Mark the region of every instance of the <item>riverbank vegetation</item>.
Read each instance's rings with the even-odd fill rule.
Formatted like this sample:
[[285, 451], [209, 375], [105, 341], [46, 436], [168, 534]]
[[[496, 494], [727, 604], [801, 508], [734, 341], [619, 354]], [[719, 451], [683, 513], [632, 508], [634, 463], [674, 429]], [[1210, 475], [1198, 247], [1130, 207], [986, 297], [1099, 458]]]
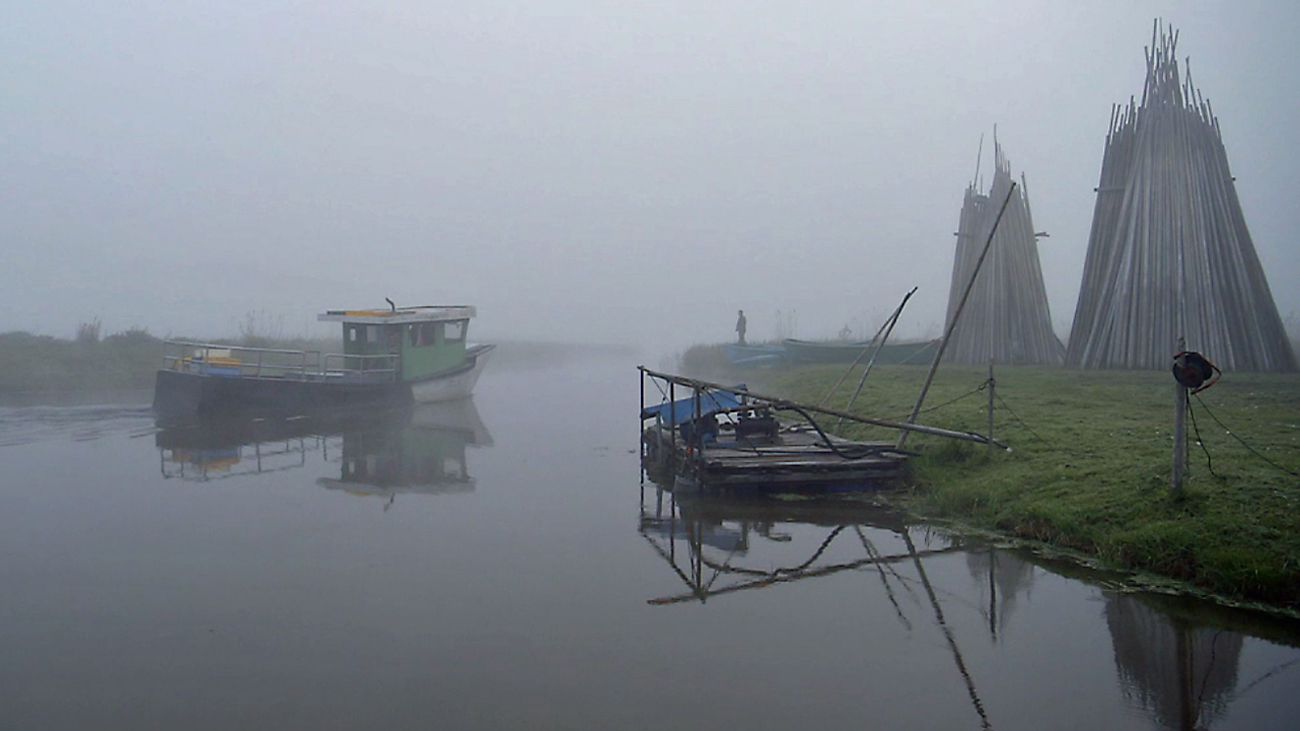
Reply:
[[[78, 394], [118, 394], [131, 391], [151, 391], [155, 373], [163, 364], [164, 341], [139, 327], [101, 337], [99, 322], [79, 324], [74, 338], [70, 340], [20, 331], [0, 333], [0, 404], [31, 404], [65, 400], [68, 396]], [[272, 338], [247, 330], [237, 337], [201, 341], [234, 346], [279, 348], [283, 349], [337, 351], [340, 346], [337, 340], [316, 340], [301, 338]]]
[[[138, 402], [151, 399], [155, 373], [164, 363], [164, 340], [139, 327], [102, 337], [98, 321], [80, 324], [71, 340], [19, 331], [0, 334], [0, 406], [94, 403], [105, 397], [117, 402], [130, 392]], [[575, 358], [626, 357], [635, 350], [628, 346], [513, 341], [499, 344], [492, 357], [493, 369], [561, 367]], [[342, 353], [342, 341], [337, 338], [287, 338], [251, 320], [239, 327], [240, 335], [230, 338], [176, 338], [220, 345]]]
[[[1169, 372], [1087, 371], [1060, 368], [998, 367], [995, 373], [995, 437], [1012, 448], [990, 453], [985, 445], [920, 435], [910, 436], [906, 447], [916, 450], [911, 489], [897, 497], [916, 513], [1080, 552], [1118, 569], [1147, 571], [1188, 582], [1208, 592], [1300, 610], [1300, 375], [1228, 373], [1217, 385], [1191, 398], [1187, 477], [1181, 493], [1171, 491], [1174, 385]], [[945, 366], [941, 368], [917, 422], [952, 429], [985, 433], [988, 419], [987, 367]], [[909, 414], [926, 373], [927, 366], [875, 366], [852, 410], [859, 415], [902, 420]], [[728, 372], [725, 381], [747, 381], [754, 390], [813, 404], [820, 403], [845, 367], [826, 365]], [[824, 425], [846, 437], [896, 441], [898, 432], [848, 423], [838, 425], [831, 416]], [[843, 409], [862, 372], [858, 367], [825, 406]]]
[[154, 373], [162, 359], [162, 342], [144, 330], [133, 329], [100, 339], [96, 328], [79, 328], [76, 340], [66, 340], [19, 331], [0, 334], [0, 399], [7, 401], [40, 399], [44, 395], [96, 391], [125, 391], [152, 387]]

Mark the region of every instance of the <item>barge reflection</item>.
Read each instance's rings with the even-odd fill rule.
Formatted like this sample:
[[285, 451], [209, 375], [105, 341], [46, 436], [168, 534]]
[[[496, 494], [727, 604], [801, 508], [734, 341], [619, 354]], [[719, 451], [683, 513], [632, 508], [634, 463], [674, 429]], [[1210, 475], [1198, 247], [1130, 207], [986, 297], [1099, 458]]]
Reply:
[[[1241, 673], [1244, 644], [1260, 640], [1287, 648], [1300, 648], [1300, 625], [1294, 619], [1224, 606], [1192, 597], [1128, 590], [1117, 577], [1021, 552], [969, 542], [953, 534], [931, 530], [867, 499], [788, 496], [784, 499], [743, 499], [681, 493], [643, 483], [638, 531], [685, 584], [685, 592], [647, 599], [652, 606], [706, 602], [713, 598], [857, 570], [877, 581], [904, 633], [938, 630], [959, 673], [980, 727], [993, 728], [997, 710], [986, 707], [976, 680], [990, 670], [966, 662], [972, 651], [981, 657], [983, 647], [1002, 644], [1019, 606], [1027, 606], [1035, 583], [1055, 575], [1095, 586], [1101, 614], [1112, 641], [1116, 688], [1125, 705], [1142, 713], [1155, 729], [1204, 729], [1231, 718], [1233, 705], [1262, 686], [1284, 687], [1300, 678], [1300, 653], [1286, 651], [1277, 665]], [[926, 571], [931, 560], [950, 553], [964, 553], [969, 582], [953, 583], [951, 571]], [[972, 625], [970, 612], [980, 615]]]
[[466, 460], [466, 448], [491, 446], [493, 441], [471, 398], [456, 401], [385, 411], [285, 420], [226, 420], [196, 424], [164, 426], [154, 435], [164, 478], [200, 482], [261, 475], [305, 467], [312, 460], [338, 464], [338, 477], [321, 477], [316, 482], [324, 488], [391, 499], [400, 493], [432, 494], [473, 491], [475, 483]]
[[[650, 599], [652, 606], [694, 601], [705, 602], [711, 597], [818, 578], [850, 571], [865, 571], [876, 574], [901, 626], [909, 633], [915, 628], [903, 606], [924, 606], [944, 639], [982, 729], [993, 728], [975, 681], [923, 562], [926, 557], [970, 551], [962, 542], [928, 534], [922, 548], [918, 548], [911, 533], [915, 527], [903, 514], [858, 495], [793, 495], [741, 498], [695, 492], [679, 494], [657, 486], [653, 490], [653, 507], [647, 506], [646, 487], [642, 485], [639, 531], [672, 568], [689, 588], [689, 593]], [[766, 568], [746, 567], [745, 560], [762, 548], [773, 549], [764, 559]], [[808, 526], [815, 530], [797, 529], [805, 540], [795, 541], [795, 526]], [[916, 575], [903, 576], [909, 565]], [[685, 556], [676, 546], [684, 544]]]

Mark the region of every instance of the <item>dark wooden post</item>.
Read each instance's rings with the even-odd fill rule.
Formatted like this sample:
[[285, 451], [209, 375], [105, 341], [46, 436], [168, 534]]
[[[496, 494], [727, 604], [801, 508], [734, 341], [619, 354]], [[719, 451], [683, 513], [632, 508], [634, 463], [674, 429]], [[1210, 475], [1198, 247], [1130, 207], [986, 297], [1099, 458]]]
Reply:
[[645, 383], [646, 375], [644, 370], [640, 370], [640, 409], [638, 413], [638, 431], [642, 433], [639, 439], [640, 445], [640, 456], [643, 469], [643, 480], [646, 454], [646, 441], [644, 436], [645, 426], [643, 417], [645, 410]]
[[994, 407], [995, 391], [994, 368], [994, 358], [989, 358], [989, 366], [987, 387], [988, 393], [988, 429], [987, 433], [988, 443], [988, 456], [992, 458], [994, 447], [993, 439], [994, 437]]
[[676, 447], [677, 427], [675, 399], [675, 381], [669, 381], [669, 398], [670, 428], [669, 457], [668, 464], [671, 469], [676, 470]]
[[[1184, 471], [1186, 460], [1186, 411], [1188, 395], [1187, 388], [1175, 380], [1175, 393], [1176, 399], [1174, 421], [1174, 447], [1172, 481], [1171, 488], [1173, 493], [1176, 497], [1181, 494], [1183, 489]], [[1178, 352], [1183, 352], [1185, 348], [1185, 339], [1180, 337], [1177, 344]]]

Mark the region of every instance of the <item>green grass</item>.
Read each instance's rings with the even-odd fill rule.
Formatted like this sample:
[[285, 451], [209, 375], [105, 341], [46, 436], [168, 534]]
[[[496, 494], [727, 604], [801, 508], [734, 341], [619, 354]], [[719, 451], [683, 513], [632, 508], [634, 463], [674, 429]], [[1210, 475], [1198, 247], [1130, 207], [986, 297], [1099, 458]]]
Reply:
[[[1013, 448], [990, 455], [985, 445], [920, 435], [909, 436], [908, 447], [921, 453], [913, 460], [912, 487], [898, 498], [917, 513], [1087, 554], [1114, 568], [1147, 571], [1178, 579], [1219, 595], [1300, 610], [1300, 479], [1290, 473], [1300, 472], [1300, 374], [1226, 374], [1218, 385], [1192, 398], [1192, 409], [1213, 465], [1212, 473], [1189, 420], [1189, 469], [1182, 494], [1171, 492], [1174, 386], [1169, 373], [1008, 367], [997, 369], [995, 415], [995, 437]], [[927, 398], [926, 407], [957, 401], [919, 416], [918, 423], [982, 433], [987, 429], [987, 391], [966, 395], [987, 380], [987, 367], [943, 366]], [[925, 377], [927, 366], [876, 366], [853, 409], [856, 414], [905, 420]], [[843, 366], [804, 366], [761, 372], [733, 372], [757, 391], [818, 404], [843, 371]], [[838, 432], [850, 438], [897, 439], [897, 431], [846, 423]], [[857, 368], [826, 406], [843, 408], [862, 371]], [[1283, 468], [1273, 467], [1241, 444], [1234, 435]], [[1210, 410], [1232, 431], [1230, 435], [1210, 417]]]
[[0, 397], [13, 398], [37, 394], [79, 391], [116, 391], [152, 388], [154, 372], [162, 361], [162, 342], [147, 335], [113, 336], [94, 342], [64, 340], [22, 332], [0, 333]]

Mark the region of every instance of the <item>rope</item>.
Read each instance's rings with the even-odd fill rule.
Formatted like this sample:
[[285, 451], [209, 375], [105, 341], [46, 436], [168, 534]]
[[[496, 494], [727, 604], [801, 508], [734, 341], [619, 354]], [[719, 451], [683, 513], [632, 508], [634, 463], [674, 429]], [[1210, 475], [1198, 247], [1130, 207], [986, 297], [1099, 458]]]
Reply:
[[[1191, 418], [1194, 432], [1196, 436], [1197, 444], [1200, 445], [1207, 459], [1207, 467], [1211, 475], [1218, 479], [1222, 480], [1226, 478], [1217, 474], [1213, 468], [1211, 455], [1201, 436], [1197, 422], [1194, 409], [1190, 408], [1190, 399], [1188, 399], [1187, 406], [1187, 411]], [[1185, 394], [1184, 399], [1188, 398]]]
[[[986, 380], [984, 383], [964, 394], [941, 404], [919, 411], [918, 415], [931, 412], [945, 407], [969, 397], [986, 389], [990, 382]], [[909, 415], [905, 414], [897, 418], [905, 418]]]
[[1064, 452], [1067, 450], [1059, 450], [1050, 442], [1044, 438], [1035, 431], [1022, 419], [1015, 413], [1002, 397], [1002, 396], [995, 391], [995, 395], [1004, 408], [1025, 428], [1036, 438], [1042, 442], [1050, 449]]
[[1224, 429], [1224, 431], [1235, 439], [1250, 452], [1272, 466], [1289, 475], [1293, 476], [1300, 477], [1300, 473], [1288, 469], [1276, 463], [1256, 450], [1250, 445], [1238, 436], [1220, 420], [1198, 395], [1196, 398], [1198, 402], [1218, 425]]

